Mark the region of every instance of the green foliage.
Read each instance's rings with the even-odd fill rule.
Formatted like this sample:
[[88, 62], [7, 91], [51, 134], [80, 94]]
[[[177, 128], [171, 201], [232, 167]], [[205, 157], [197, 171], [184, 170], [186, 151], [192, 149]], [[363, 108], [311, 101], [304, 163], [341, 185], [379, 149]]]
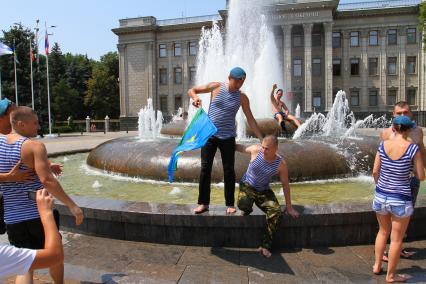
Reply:
[[[92, 117], [102, 119], [107, 115], [111, 118], [119, 117], [118, 56], [116, 52], [110, 52], [102, 56], [99, 61], [90, 60], [86, 55], [67, 53], [63, 54], [59, 43], [54, 43], [49, 55], [49, 73], [52, 120], [66, 120], [70, 115], [75, 119], [84, 119], [88, 114]], [[3, 37], [0, 37], [0, 41], [11, 47], [15, 40], [16, 53], [19, 64], [17, 64], [17, 76], [19, 104], [31, 106], [30, 42], [33, 48], [33, 53], [37, 54], [34, 38], [34, 33], [29, 29], [19, 24], [12, 27], [7, 31], [3, 31]], [[48, 123], [46, 65], [46, 59], [45, 55], [39, 55], [39, 60], [33, 62], [33, 76], [35, 103], [35, 108], [39, 116], [41, 126], [46, 130]], [[13, 55], [0, 56], [0, 66], [2, 89], [2, 96], [15, 101], [14, 70]], [[67, 131], [59, 129], [62, 134]]]
[[78, 132], [77, 130], [70, 126], [59, 126], [55, 127], [52, 127], [52, 133], [56, 134], [67, 133]]
[[119, 96], [118, 73], [118, 54], [115, 52], [110, 52], [103, 56], [98, 64], [94, 65], [92, 76], [88, 82], [88, 87], [84, 102], [86, 106], [90, 111], [90, 115], [96, 119], [103, 119], [107, 114], [110, 118], [119, 116]]

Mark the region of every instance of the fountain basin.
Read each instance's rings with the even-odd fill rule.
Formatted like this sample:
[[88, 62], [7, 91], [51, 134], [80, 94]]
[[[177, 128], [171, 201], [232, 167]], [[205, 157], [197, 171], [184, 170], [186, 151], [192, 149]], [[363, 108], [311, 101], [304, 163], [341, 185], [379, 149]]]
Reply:
[[[350, 176], [362, 172], [371, 170], [378, 144], [378, 138], [364, 137], [360, 139], [343, 139], [336, 145], [325, 139], [315, 141], [307, 140], [299, 141], [283, 139], [279, 144], [279, 151], [285, 158], [289, 172], [289, 178], [291, 182], [298, 181], [323, 179]], [[168, 181], [167, 167], [172, 151], [180, 141], [176, 139], [158, 139], [154, 141], [141, 141], [135, 138], [119, 138], [103, 143], [92, 150], [87, 159], [87, 164], [93, 167], [110, 172], [120, 173], [133, 177], [142, 177], [147, 179]], [[200, 170], [200, 149], [182, 154], [178, 162], [178, 168], [175, 174], [175, 181], [197, 182]], [[248, 167], [250, 156], [236, 152], [235, 167], [237, 181], [241, 178]], [[213, 164], [212, 177], [212, 182], [219, 182], [223, 180], [223, 173], [220, 155], [218, 150]], [[258, 143], [258, 140], [254, 140], [250, 143]]]

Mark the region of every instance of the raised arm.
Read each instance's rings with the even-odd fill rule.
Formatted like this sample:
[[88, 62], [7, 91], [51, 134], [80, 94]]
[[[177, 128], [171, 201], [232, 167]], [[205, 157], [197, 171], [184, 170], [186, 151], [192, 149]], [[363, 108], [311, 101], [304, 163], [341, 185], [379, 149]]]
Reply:
[[37, 250], [35, 258], [30, 268], [30, 270], [45, 268], [50, 267], [56, 264], [63, 262], [64, 256], [63, 248], [61, 238], [56, 224], [54, 218], [52, 210], [53, 206], [53, 197], [48, 193], [46, 189], [38, 190], [36, 197], [37, 205], [44, 231], [45, 239], [44, 249]]
[[211, 82], [207, 84], [199, 86], [195, 86], [189, 89], [187, 93], [190, 98], [191, 98], [193, 102], [191, 103], [197, 108], [201, 106], [201, 100], [198, 96], [198, 94], [203, 93], [210, 93], [217, 88], [220, 87], [220, 83], [218, 82]]
[[248, 146], [240, 144], [236, 144], [236, 151], [246, 154], [253, 154], [255, 151], [257, 155], [257, 153], [260, 149], [260, 146], [258, 145], [250, 145]]
[[250, 106], [249, 100], [245, 94], [243, 93], [241, 93], [241, 106], [244, 113], [247, 119], [248, 124], [260, 141], [262, 141], [263, 137], [263, 136], [257, 124], [256, 120], [255, 120], [251, 111]]
[[277, 84], [274, 84], [272, 88], [271, 95], [270, 93], [270, 98], [271, 102], [275, 109], [279, 110], [280, 108], [274, 95], [275, 91], [277, 88]]
[[25, 148], [22, 149], [28, 151], [32, 152], [34, 160], [34, 169], [39, 178], [41, 182], [48, 191], [51, 194], [60, 201], [67, 206], [76, 219], [76, 224], [79, 225], [83, 222], [83, 212], [74, 202], [64, 191], [58, 180], [54, 177], [50, 168], [50, 164], [47, 157], [47, 152], [44, 144], [37, 141], [28, 141], [24, 143]]
[[288, 169], [285, 161], [283, 159], [278, 169], [278, 171], [283, 190], [285, 199], [286, 207], [286, 212], [294, 218], [298, 218], [299, 214], [292, 206], [290, 191], [290, 189], [288, 177]]

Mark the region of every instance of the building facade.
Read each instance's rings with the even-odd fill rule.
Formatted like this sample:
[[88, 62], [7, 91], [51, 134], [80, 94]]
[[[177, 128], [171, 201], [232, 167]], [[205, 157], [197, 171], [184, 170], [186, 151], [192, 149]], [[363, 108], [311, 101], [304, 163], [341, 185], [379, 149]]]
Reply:
[[[418, 29], [418, 15], [420, 0], [404, 0], [368, 1], [361, 3], [341, 3], [337, 0], [269, 0], [265, 6], [274, 29], [275, 39], [280, 52], [285, 84], [285, 91], [293, 96], [293, 110], [296, 104], [300, 104], [302, 112], [328, 111], [338, 90], [344, 90], [347, 94], [351, 109], [358, 115], [373, 113], [380, 114], [388, 112], [396, 101], [407, 100], [415, 112], [426, 112], [425, 55], [422, 37]], [[148, 98], [153, 98], [154, 107], [162, 110], [164, 114], [174, 114], [179, 107], [187, 108], [189, 102], [186, 92], [194, 84], [199, 35], [202, 27], [210, 27], [213, 20], [220, 21], [225, 25], [227, 16], [227, 8], [215, 15], [165, 20], [157, 20], [153, 17], [144, 17], [120, 20], [120, 27], [112, 30], [118, 37], [118, 47], [120, 63], [120, 104], [122, 125], [130, 128], [135, 126], [139, 109], [145, 106]]]

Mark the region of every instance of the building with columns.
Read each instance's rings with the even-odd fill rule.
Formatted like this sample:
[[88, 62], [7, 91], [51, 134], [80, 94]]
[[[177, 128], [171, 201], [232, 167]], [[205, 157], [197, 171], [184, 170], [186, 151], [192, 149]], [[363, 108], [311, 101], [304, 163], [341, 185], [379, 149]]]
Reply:
[[[337, 0], [269, 0], [264, 2], [272, 24], [277, 45], [280, 51], [286, 92], [291, 94], [293, 103], [292, 108], [298, 103], [305, 114], [315, 111], [327, 112], [332, 105], [334, 97], [338, 90], [344, 90], [347, 94], [351, 110], [361, 117], [369, 113], [382, 114], [388, 112], [396, 101], [406, 100], [420, 117], [426, 113], [426, 97], [425, 54], [421, 35], [418, 29], [418, 15], [420, 0], [367, 0], [361, 3], [347, 1], [341, 3]], [[180, 107], [186, 108], [189, 102], [186, 92], [193, 85], [195, 78], [197, 46], [202, 26], [209, 28], [213, 20], [225, 23], [227, 18], [227, 7], [215, 15], [163, 20], [158, 20], [152, 16], [119, 20], [120, 26], [112, 31], [118, 36], [118, 47], [120, 63], [120, 103], [122, 127], [135, 128], [139, 109], [145, 106], [148, 98], [153, 98], [154, 107], [162, 110], [164, 114], [173, 114]]]

